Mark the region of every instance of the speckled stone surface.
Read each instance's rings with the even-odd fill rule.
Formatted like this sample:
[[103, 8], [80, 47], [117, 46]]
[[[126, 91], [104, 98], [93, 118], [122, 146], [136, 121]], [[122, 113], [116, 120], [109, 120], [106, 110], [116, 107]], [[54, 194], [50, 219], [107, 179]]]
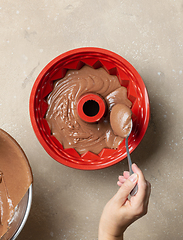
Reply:
[[17, 240], [50, 240], [97, 239], [98, 224], [102, 210], [106, 202], [114, 195], [118, 188], [116, 184], [118, 175], [128, 168], [126, 160], [106, 169], [94, 171], [82, 171], [66, 167], [56, 162], [47, 154], [38, 141], [33, 131], [30, 121], [28, 108], [31, 89], [36, 78], [45, 65], [54, 58], [65, 51], [79, 47], [90, 46], [101, 47], [115, 52], [129, 61], [137, 70], [143, 79], [148, 91], [151, 105], [151, 120], [146, 134], [142, 142], [132, 154], [132, 160], [138, 164], [152, 185], [152, 191], [148, 214], [129, 227], [125, 234], [125, 239], [132, 240], [170, 240], [174, 239], [178, 240], [183, 238], [183, 205], [182, 201], [183, 165], [182, 161], [183, 149], [183, 112], [182, 108], [183, 96], [183, 33], [182, 29], [183, 19], [183, 4], [182, 0], [154, 1], [139, 0], [135, 1], [110, 0], [85, 0], [51, 1], [44, 0], [20, 1], [8, 1], [0, 0], [0, 84], [0, 127], [13, 136], [23, 148], [31, 164], [34, 176], [34, 186], [32, 207], [27, 223]]

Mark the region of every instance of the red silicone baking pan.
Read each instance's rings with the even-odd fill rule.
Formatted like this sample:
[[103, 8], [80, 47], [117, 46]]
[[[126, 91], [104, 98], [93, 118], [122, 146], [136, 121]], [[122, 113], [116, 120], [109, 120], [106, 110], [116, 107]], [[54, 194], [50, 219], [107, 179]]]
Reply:
[[132, 103], [133, 123], [133, 128], [129, 138], [129, 146], [130, 154], [139, 145], [148, 127], [150, 111], [148, 94], [142, 78], [133, 66], [129, 62], [119, 55], [111, 51], [105, 49], [92, 47], [86, 47], [70, 50], [60, 55], [47, 64], [38, 76], [33, 86], [30, 97], [30, 117], [33, 129], [39, 141], [49, 155], [58, 162], [72, 168], [86, 170], [93, 170], [100, 169], [111, 166], [126, 158], [127, 155], [124, 141], [119, 145], [117, 149], [112, 149], [104, 148], [98, 155], [91, 152], [87, 152], [81, 155], [77, 153], [74, 148], [64, 149], [60, 142], [53, 136], [47, 122], [44, 118], [48, 107], [46, 99], [48, 95], [53, 89], [53, 82], [64, 77], [68, 69], [81, 69], [85, 64], [95, 69], [102, 67], [110, 74], [117, 76], [121, 85], [127, 88], [128, 98]]

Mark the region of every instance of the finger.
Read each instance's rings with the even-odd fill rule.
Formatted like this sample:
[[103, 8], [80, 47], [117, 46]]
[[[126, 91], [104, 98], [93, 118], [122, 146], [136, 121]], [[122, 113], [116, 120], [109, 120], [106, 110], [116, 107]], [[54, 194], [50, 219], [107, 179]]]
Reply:
[[122, 185], [116, 194], [114, 198], [115, 198], [116, 202], [121, 206], [125, 203], [132, 189], [133, 189], [137, 182], [137, 178], [138, 178], [136, 173], [135, 173], [131, 175]]
[[119, 176], [118, 179], [120, 182], [124, 183], [126, 180], [127, 179], [123, 176]]
[[146, 195], [144, 201], [142, 201], [142, 205], [141, 206], [142, 210], [141, 214], [143, 215], [147, 213], [148, 209], [149, 199], [151, 191], [151, 185], [147, 180], [146, 183], [147, 181], [147, 186]]
[[120, 180], [124, 178], [127, 179], [130, 177], [130, 173], [128, 171], [124, 171], [123, 174], [124, 175], [119, 175], [118, 179]]
[[138, 203], [141, 204], [143, 202], [147, 192], [147, 183], [145, 178], [142, 172], [137, 166], [136, 164], [133, 164], [132, 168], [134, 172], [138, 174], [138, 191], [136, 195]]
[[117, 184], [120, 188], [121, 187], [123, 183], [119, 181], [118, 180]]
[[150, 186], [146, 180], [142, 172], [137, 166], [136, 164], [132, 164], [132, 169], [134, 172], [134, 173], [138, 174], [138, 191], [136, 195], [135, 196], [135, 200], [134, 200], [137, 205], [139, 206], [143, 204], [148, 201], [150, 194]]
[[120, 176], [118, 177], [119, 181], [118, 180], [117, 184], [120, 188], [122, 185], [123, 183], [124, 185], [124, 183], [127, 179], [123, 177], [125, 176]]
[[145, 178], [140, 168], [134, 163], [133, 162], [132, 167], [133, 172], [138, 174], [142, 181], [145, 181]]
[[123, 175], [127, 180], [130, 176], [130, 175], [129, 171], [125, 171], [124, 170]]

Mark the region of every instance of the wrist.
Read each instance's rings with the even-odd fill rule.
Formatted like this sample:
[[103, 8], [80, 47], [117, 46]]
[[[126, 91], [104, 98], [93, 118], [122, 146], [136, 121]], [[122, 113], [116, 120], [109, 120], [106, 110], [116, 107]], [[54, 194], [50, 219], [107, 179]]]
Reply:
[[112, 235], [106, 232], [105, 232], [100, 229], [99, 228], [98, 239], [99, 240], [123, 240], [123, 232], [122, 234], [118, 236]]

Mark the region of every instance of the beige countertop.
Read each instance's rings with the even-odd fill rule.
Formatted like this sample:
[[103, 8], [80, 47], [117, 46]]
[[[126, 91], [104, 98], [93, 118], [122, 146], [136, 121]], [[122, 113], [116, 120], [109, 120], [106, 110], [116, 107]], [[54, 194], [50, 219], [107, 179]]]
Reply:
[[151, 118], [147, 132], [141, 143], [132, 154], [132, 159], [143, 171], [146, 177], [152, 183], [152, 190], [148, 214], [128, 228], [124, 237], [129, 240], [170, 240], [174, 239], [178, 240], [183, 238], [183, 205], [182, 201], [183, 165], [182, 161], [183, 149], [183, 126], [182, 122], [183, 114], [182, 106], [183, 96], [183, 33], [182, 29], [183, 19], [183, 4], [181, 0], [155, 1], [140, 0], [134, 1], [110, 0], [85, 0], [51, 1], [44, 0], [20, 1], [8, 1], [0, 0], [0, 84], [0, 127], [13, 136], [23, 148], [30, 162], [34, 176], [34, 186], [32, 207], [27, 223], [17, 240], [50, 240], [97, 239], [98, 223], [103, 208], [106, 202], [114, 195], [118, 188], [116, 184], [118, 175], [128, 168], [126, 159], [115, 165], [101, 170], [91, 171], [76, 170], [59, 164], [48, 155], [35, 136], [30, 122], [28, 106], [30, 93], [35, 79], [46, 64], [54, 58], [65, 51], [79, 47], [90, 46], [105, 48], [119, 54], [131, 63], [137, 70], [143, 79], [148, 91], [151, 105]]

